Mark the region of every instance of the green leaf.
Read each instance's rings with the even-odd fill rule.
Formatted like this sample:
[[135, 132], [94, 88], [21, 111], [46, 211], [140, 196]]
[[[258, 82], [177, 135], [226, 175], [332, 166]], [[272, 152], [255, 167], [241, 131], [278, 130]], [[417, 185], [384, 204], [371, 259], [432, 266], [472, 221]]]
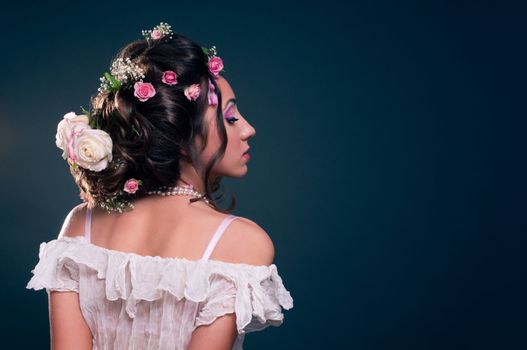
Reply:
[[80, 106], [82, 112], [89, 117], [91, 116], [90, 112], [87, 110], [82, 106]]
[[137, 135], [138, 136], [142, 136], [140, 134], [135, 127], [135, 126], [132, 125], [132, 129]]
[[203, 50], [206, 55], [208, 55], [208, 52], [210, 50], [204, 47], [202, 47]]
[[117, 80], [110, 74], [107, 72], [105, 72], [104, 75], [106, 79], [110, 82], [111, 87], [110, 91], [114, 92], [120, 89], [121, 87], [121, 83]]
[[98, 128], [98, 123], [96, 119], [92, 116], [90, 111], [86, 109], [82, 106], [80, 106], [80, 108], [83, 114], [87, 116], [89, 120], [89, 123], [88, 123], [91, 128]]

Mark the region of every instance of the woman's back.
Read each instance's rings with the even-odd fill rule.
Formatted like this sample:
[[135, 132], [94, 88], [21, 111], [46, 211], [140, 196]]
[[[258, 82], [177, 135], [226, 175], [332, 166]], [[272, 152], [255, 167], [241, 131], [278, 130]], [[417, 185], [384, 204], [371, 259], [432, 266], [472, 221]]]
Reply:
[[[90, 224], [91, 243], [104, 248], [146, 256], [179, 257], [191, 260], [196, 260], [202, 257], [215, 232], [229, 215], [214, 210], [202, 202], [189, 203], [188, 198], [180, 196], [168, 196], [166, 197], [148, 197], [137, 200], [134, 204], [135, 210], [121, 214], [114, 213], [110, 214], [99, 208], [92, 209]], [[225, 232], [218, 241], [211, 252], [210, 259], [228, 262], [258, 265], [271, 265], [274, 257], [274, 247], [271, 239], [263, 229], [251, 220], [236, 216], [236, 220], [226, 222]], [[86, 207], [83, 203], [73, 210], [70, 224], [66, 224], [60, 235], [76, 235], [86, 232], [85, 223]]]

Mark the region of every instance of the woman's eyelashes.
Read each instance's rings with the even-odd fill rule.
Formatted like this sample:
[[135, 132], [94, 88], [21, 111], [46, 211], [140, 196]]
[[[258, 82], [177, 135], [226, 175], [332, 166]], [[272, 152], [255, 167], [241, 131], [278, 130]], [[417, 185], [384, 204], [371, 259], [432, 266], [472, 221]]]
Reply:
[[227, 123], [232, 124], [238, 120], [235, 116], [234, 110], [236, 109], [236, 106], [232, 104], [227, 109], [223, 114], [224, 115], [229, 116], [224, 119], [227, 120]]
[[234, 106], [231, 105], [225, 112], [225, 115], [229, 115], [230, 116], [226, 117], [225, 118], [229, 124], [233, 124], [239, 119], [234, 116]]
[[234, 121], [235, 123], [238, 119], [239, 121], [239, 119], [233, 116], [229, 117], [226, 117], [227, 122], [230, 124], [234, 124]]

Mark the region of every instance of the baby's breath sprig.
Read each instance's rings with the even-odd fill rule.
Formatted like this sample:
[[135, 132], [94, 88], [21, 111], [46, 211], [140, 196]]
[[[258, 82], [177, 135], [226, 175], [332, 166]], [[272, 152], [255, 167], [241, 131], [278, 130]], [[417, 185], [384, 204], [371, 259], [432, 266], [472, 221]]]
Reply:
[[143, 30], [141, 31], [143, 36], [144, 36], [147, 41], [154, 40], [158, 40], [165, 37], [170, 37], [168, 38], [172, 39], [173, 31], [172, 33], [171, 27], [168, 23], [162, 22], [161, 23], [152, 29], [150, 30]]
[[123, 194], [124, 196], [124, 191], [118, 191], [106, 197], [105, 197], [103, 201], [97, 203], [98, 206], [110, 213], [113, 211], [121, 213], [126, 210], [132, 210], [135, 206], [129, 201], [122, 199]]
[[114, 60], [110, 69], [110, 73], [105, 72], [103, 77], [100, 78], [101, 84], [98, 90], [99, 93], [108, 92], [115, 92], [121, 88], [125, 84], [143, 79], [145, 78], [145, 72], [139, 65], [131, 61], [130, 57], [122, 58], [121, 57]]
[[217, 51], [216, 46], [212, 46], [211, 48], [202, 47], [202, 48], [206, 55], [210, 57], [217, 56]]

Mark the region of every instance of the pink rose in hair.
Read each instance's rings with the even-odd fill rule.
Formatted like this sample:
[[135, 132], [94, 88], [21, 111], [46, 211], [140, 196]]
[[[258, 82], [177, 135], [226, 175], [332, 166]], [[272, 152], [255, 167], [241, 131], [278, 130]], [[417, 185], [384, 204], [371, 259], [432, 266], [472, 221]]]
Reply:
[[135, 96], [142, 102], [144, 102], [155, 95], [156, 91], [151, 83], [136, 82], [134, 85], [134, 96]]
[[162, 78], [162, 82], [168, 85], [173, 85], [177, 84], [177, 76], [175, 72], [169, 70], [164, 72]]
[[130, 194], [134, 194], [137, 190], [142, 181], [134, 178], [130, 178], [132, 179], [127, 180], [125, 184], [124, 185], [124, 191], [130, 193]]
[[159, 30], [158, 29], [154, 29], [151, 34], [151, 38], [155, 40], [157, 40], [163, 37], [163, 33]]
[[193, 84], [185, 88], [184, 93], [188, 100], [192, 101], [197, 99], [199, 97], [200, 93], [200, 86], [197, 82], [196, 84]]
[[209, 78], [209, 83], [208, 100], [208, 104], [211, 105], [217, 105], [218, 103], [218, 98], [216, 93], [215, 92], [215, 88], [213, 84]]
[[223, 70], [224, 66], [221, 58], [217, 56], [214, 56], [210, 58], [208, 62], [208, 66], [211, 73], [216, 77], [217, 77], [222, 70]]

